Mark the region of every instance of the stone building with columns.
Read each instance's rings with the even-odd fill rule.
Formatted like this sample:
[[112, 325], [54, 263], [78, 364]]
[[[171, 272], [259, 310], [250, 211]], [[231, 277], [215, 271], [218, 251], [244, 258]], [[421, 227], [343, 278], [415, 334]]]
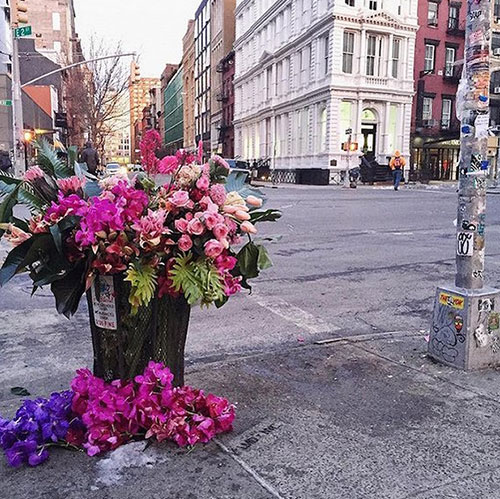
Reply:
[[[397, 148], [409, 159], [411, 114], [412, 110], [414, 46], [417, 29], [417, 0], [238, 0], [236, 8], [235, 143], [236, 155], [246, 159], [269, 158], [272, 166], [284, 180], [295, 181], [293, 171], [311, 168], [328, 168], [334, 164], [338, 170], [358, 161], [359, 156], [363, 155], [387, 165], [387, 159]], [[359, 144], [359, 150], [347, 156], [342, 150], [342, 144], [350, 138]]]

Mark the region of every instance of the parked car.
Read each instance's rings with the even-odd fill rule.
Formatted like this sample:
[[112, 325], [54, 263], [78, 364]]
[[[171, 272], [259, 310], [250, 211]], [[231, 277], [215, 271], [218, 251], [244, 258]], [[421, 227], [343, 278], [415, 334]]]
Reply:
[[119, 174], [124, 175], [128, 174], [129, 170], [127, 166], [126, 165], [122, 165], [118, 163], [108, 163], [105, 168], [104, 172], [104, 176], [111, 176]]

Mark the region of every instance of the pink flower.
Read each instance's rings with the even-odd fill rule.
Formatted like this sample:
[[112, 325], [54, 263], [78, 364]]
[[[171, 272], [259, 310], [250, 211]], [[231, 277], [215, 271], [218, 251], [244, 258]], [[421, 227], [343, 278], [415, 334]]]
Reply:
[[174, 192], [174, 193], [170, 198], [171, 203], [175, 206], [178, 207], [184, 207], [188, 204], [190, 200], [189, 197], [189, 193], [186, 191], [181, 190]]
[[217, 205], [222, 206], [225, 202], [227, 197], [227, 193], [225, 188], [223, 184], [215, 184], [211, 186], [210, 191], [210, 196], [211, 198]]
[[213, 229], [213, 233], [217, 240], [221, 241], [221, 239], [225, 239], [228, 235], [229, 233], [229, 229], [225, 224], [221, 223], [216, 225]]
[[209, 188], [210, 184], [210, 182], [208, 176], [204, 175], [203, 175], [197, 180], [196, 184], [197, 188], [203, 191], [205, 191]]
[[221, 166], [227, 169], [228, 171], [230, 168], [229, 164], [224, 160], [224, 159], [217, 155], [213, 155], [211, 159], [217, 166]]
[[204, 196], [200, 201], [199, 203], [203, 210], [214, 213], [218, 213], [219, 209], [219, 206], [212, 201], [209, 196]]
[[203, 142], [201, 141], [199, 141], [198, 146], [198, 156], [197, 154], [198, 163], [202, 164], [204, 150], [203, 149]]
[[30, 219], [28, 223], [29, 225], [30, 232], [34, 234], [44, 233], [49, 232], [49, 224], [43, 219], [43, 215], [42, 214], [38, 214]]
[[241, 210], [237, 210], [234, 214], [235, 218], [241, 221], [246, 221], [250, 220], [251, 216], [245, 211]]
[[158, 168], [158, 172], [162, 174], [171, 174], [175, 172], [179, 165], [178, 157], [174, 156], [165, 156], [164, 158], [159, 161]]
[[255, 234], [257, 233], [257, 229], [255, 227], [252, 223], [248, 221], [244, 221], [240, 226], [242, 232], [251, 234]]
[[182, 251], [188, 251], [192, 248], [193, 244], [190, 236], [186, 234], [183, 234], [180, 238], [178, 242], [179, 249]]
[[262, 199], [258, 198], [254, 196], [251, 195], [246, 198], [246, 200], [247, 204], [254, 207], [261, 207], [263, 203]]
[[214, 259], [218, 257], [222, 252], [224, 249], [224, 247], [222, 243], [214, 239], [211, 239], [205, 243], [204, 248], [205, 255], [209, 258], [213, 258]]
[[177, 230], [182, 233], [183, 233], [187, 232], [188, 226], [188, 222], [186, 219], [182, 218], [180, 219], [175, 220], [174, 224], [176, 229]]
[[57, 185], [61, 191], [65, 194], [76, 193], [83, 188], [86, 182], [85, 176], [81, 178], [76, 176], [71, 177], [57, 180]]
[[141, 162], [147, 172], [152, 175], [156, 174], [158, 169], [158, 165], [159, 161], [155, 153], [158, 148], [161, 147], [161, 137], [159, 133], [155, 129], [150, 129], [145, 133], [143, 138], [140, 143]]
[[206, 227], [210, 230], [212, 230], [216, 225], [224, 222], [224, 217], [221, 215], [217, 213], [209, 212], [205, 212], [203, 215]]
[[32, 166], [24, 173], [23, 178], [24, 181], [31, 182], [35, 181], [36, 179], [44, 177], [44, 173], [40, 167], [36, 166]]
[[4, 238], [14, 247], [18, 246], [27, 240], [31, 238], [31, 234], [25, 232], [11, 223], [0, 224], [0, 229], [6, 231]]
[[238, 259], [232, 256], [222, 254], [215, 259], [215, 264], [217, 268], [221, 273], [233, 270], [236, 265]]
[[242, 288], [241, 287], [240, 280], [241, 282], [241, 277], [234, 277], [229, 274], [226, 274], [224, 280], [224, 294], [229, 297], [240, 292]]
[[141, 247], [149, 246], [152, 247], [157, 246], [161, 240], [161, 236], [168, 233], [168, 229], [164, 226], [166, 217], [166, 212], [160, 209], [156, 211], [148, 210], [148, 214], [142, 217], [131, 226], [137, 233], [137, 238]]
[[193, 218], [188, 224], [187, 230], [190, 234], [195, 235], [201, 235], [205, 230], [203, 223], [197, 218]]

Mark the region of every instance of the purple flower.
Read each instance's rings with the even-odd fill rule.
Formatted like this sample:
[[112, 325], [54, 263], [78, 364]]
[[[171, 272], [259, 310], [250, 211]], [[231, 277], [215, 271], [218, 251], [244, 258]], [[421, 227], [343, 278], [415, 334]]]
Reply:
[[33, 440], [28, 440], [24, 441], [18, 441], [11, 447], [5, 451], [6, 458], [10, 466], [14, 467], [18, 467], [27, 462], [32, 454], [35, 454], [37, 451], [37, 443]]

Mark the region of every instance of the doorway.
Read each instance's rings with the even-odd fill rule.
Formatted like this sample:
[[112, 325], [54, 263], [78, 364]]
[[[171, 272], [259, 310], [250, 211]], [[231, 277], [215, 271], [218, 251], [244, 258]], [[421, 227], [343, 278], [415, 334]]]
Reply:
[[361, 150], [364, 156], [374, 158], [376, 154], [376, 142], [377, 124], [369, 124], [363, 123], [361, 131], [363, 137], [361, 146]]

